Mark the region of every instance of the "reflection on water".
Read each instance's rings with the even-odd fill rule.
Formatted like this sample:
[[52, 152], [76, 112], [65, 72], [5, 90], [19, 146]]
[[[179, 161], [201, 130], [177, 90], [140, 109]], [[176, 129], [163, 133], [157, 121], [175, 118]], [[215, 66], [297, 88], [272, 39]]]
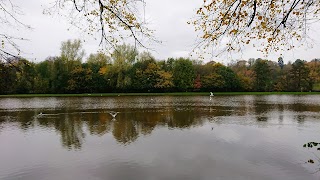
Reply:
[[175, 128], [179, 128], [183, 129], [195, 126], [200, 126], [206, 122], [209, 117], [230, 116], [235, 111], [222, 110], [220, 111], [216, 110], [206, 112], [206, 108], [193, 108], [190, 107], [186, 109], [181, 108], [149, 109], [136, 109], [132, 108], [124, 109], [115, 109], [120, 112], [114, 119], [107, 111], [101, 110], [97, 111], [95, 110], [82, 112], [78, 111], [71, 111], [67, 112], [62, 109], [55, 111], [48, 110], [39, 114], [39, 110], [30, 111], [28, 110], [5, 112], [0, 112], [2, 121], [0, 123], [12, 123], [20, 129], [24, 131], [28, 131], [36, 126], [53, 129], [61, 135], [61, 142], [64, 147], [70, 149], [79, 149], [84, 141], [86, 129], [92, 135], [102, 136], [107, 133], [111, 133], [115, 139], [122, 144], [128, 144], [135, 141], [140, 135], [147, 135], [152, 133], [156, 126], [163, 126], [174, 129]]
[[[3, 148], [0, 154], [0, 179], [154, 179], [309, 179], [315, 179], [319, 177], [317, 173], [311, 174], [316, 168], [304, 163], [310, 155], [309, 151], [302, 148], [303, 143], [320, 140], [319, 128], [320, 124], [320, 96], [286, 96], [216, 96], [211, 100], [207, 97], [200, 96], [196, 97], [149, 97], [57, 98], [6, 98], [0, 99], [0, 144]], [[110, 115], [110, 111], [120, 112], [115, 118]]]

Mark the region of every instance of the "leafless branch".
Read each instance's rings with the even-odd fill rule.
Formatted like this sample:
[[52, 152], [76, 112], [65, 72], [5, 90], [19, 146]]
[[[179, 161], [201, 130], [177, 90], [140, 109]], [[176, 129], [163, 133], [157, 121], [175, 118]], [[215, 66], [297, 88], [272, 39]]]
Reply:
[[5, 31], [8, 31], [13, 27], [20, 29], [20, 28], [31, 29], [31, 27], [20, 20], [19, 17], [22, 14], [18, 6], [14, 5], [11, 1], [12, 0], [3, 0], [1, 1], [0, 2], [0, 22], [2, 23], [2, 27], [0, 30], [0, 57], [2, 60], [6, 60], [10, 58], [14, 58], [18, 57], [21, 51], [17, 43], [17, 41], [23, 40], [27, 40], [26, 38], [20, 37], [15, 36], [8, 33]]

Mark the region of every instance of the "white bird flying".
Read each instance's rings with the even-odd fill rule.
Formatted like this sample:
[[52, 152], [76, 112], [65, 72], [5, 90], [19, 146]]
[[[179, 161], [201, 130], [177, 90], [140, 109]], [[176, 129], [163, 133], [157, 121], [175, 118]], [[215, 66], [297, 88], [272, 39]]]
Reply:
[[116, 117], [119, 112], [110, 111], [109, 113], [114, 119]]

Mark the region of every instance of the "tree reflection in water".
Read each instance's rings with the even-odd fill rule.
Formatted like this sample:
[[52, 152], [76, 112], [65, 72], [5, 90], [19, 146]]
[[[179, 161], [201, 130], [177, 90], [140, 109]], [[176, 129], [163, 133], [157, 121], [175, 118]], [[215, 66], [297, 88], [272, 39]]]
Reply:
[[[256, 123], [259, 125], [268, 125], [264, 122], [270, 119], [276, 119], [281, 124], [287, 116], [283, 111], [298, 112], [318, 112], [319, 106], [314, 104], [305, 104], [297, 102], [295, 105], [278, 103], [278, 104], [267, 103], [263, 96], [257, 96], [252, 99], [242, 100], [240, 104], [227, 106], [221, 106], [213, 104], [210, 106], [203, 106], [199, 105], [195, 106], [161, 106], [157, 108], [152, 107], [148, 108], [131, 108], [95, 109], [86, 109], [86, 112], [82, 112], [76, 109], [61, 109], [57, 110], [51, 109], [46, 111], [38, 109], [28, 109], [16, 111], [0, 111], [0, 132], [2, 126], [7, 122], [14, 123], [14, 125], [23, 131], [38, 127], [43, 128], [53, 129], [60, 135], [61, 143], [66, 149], [73, 150], [80, 150], [85, 140], [86, 132], [91, 135], [102, 136], [106, 134], [111, 134], [118, 143], [124, 145], [128, 145], [135, 142], [141, 136], [145, 136], [151, 134], [155, 129], [163, 127], [173, 129], [186, 129], [202, 125], [209, 121], [213, 123], [219, 123], [229, 117], [243, 117], [251, 123]], [[291, 117], [299, 123], [304, 123], [306, 116], [303, 114]], [[108, 111], [115, 111], [119, 112], [114, 121]], [[42, 111], [44, 116], [37, 116]], [[212, 119], [221, 119], [216, 122]]]
[[59, 114], [59, 113], [56, 115], [44, 116], [36, 118], [37, 124], [38, 122], [40, 126], [47, 128], [53, 128], [60, 134], [61, 140], [62, 145], [66, 148], [70, 150], [74, 150], [81, 149], [85, 136], [85, 134], [83, 130], [83, 122], [79, 116], [80, 115], [74, 114], [63, 113]]
[[[39, 112], [33, 111], [8, 112], [5, 114], [1, 115], [1, 117], [9, 116], [11, 121], [16, 122], [18, 127], [24, 131], [25, 131], [38, 125], [40, 128], [53, 129], [60, 134], [62, 146], [70, 150], [77, 150], [81, 149], [87, 132], [93, 135], [102, 136], [111, 132], [115, 140], [120, 144], [127, 145], [137, 140], [140, 135], [147, 135], [152, 133], [156, 126], [162, 127], [179, 128], [189, 128], [192, 126], [197, 126], [202, 124], [206, 120], [200, 117], [203, 116], [203, 111], [198, 111], [198, 109], [192, 110], [181, 110], [177, 111], [173, 109], [163, 108], [165, 109], [116, 109], [120, 112], [114, 120], [106, 111], [102, 110], [99, 112], [94, 111], [85, 113], [79, 112], [70, 112], [66, 110], [44, 112], [42, 116], [38, 116]], [[5, 118], [1, 118], [1, 124], [6, 122]], [[216, 111], [217, 115], [221, 115], [221, 112]], [[214, 116], [214, 113], [209, 114]]]

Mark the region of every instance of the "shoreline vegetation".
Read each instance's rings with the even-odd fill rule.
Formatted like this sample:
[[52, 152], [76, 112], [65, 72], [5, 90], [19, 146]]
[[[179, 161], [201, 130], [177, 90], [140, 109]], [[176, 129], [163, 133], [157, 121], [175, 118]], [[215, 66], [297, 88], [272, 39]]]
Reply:
[[12, 96], [102, 96], [136, 95], [209, 95], [208, 92], [220, 92], [215, 95], [270, 94], [280, 94], [274, 92], [285, 92], [285, 94], [309, 94], [309, 92], [320, 92], [320, 59], [314, 59], [309, 62], [298, 59], [291, 63], [284, 64], [281, 59], [278, 62], [260, 58], [254, 59], [233, 61], [225, 65], [210, 59], [210, 62], [205, 63], [198, 59], [182, 58], [169, 58], [166, 60], [157, 60], [148, 52], [144, 52], [140, 53], [136, 51], [134, 46], [124, 44], [118, 47], [114, 51], [111, 55], [107, 55], [100, 52], [96, 54], [91, 54], [84, 63], [83, 51], [79, 40], [62, 42], [61, 56], [49, 57], [45, 60], [40, 62], [32, 62], [22, 58], [14, 58], [7, 61], [0, 61], [0, 94]]
[[[173, 92], [169, 93], [95, 93], [89, 94], [91, 93], [73, 94], [16, 94], [4, 95], [0, 95], [0, 98], [13, 97], [106, 97], [127, 96], [209, 96], [211, 92]], [[242, 95], [320, 95], [320, 92], [214, 92], [213, 94], [216, 96], [223, 96]]]

